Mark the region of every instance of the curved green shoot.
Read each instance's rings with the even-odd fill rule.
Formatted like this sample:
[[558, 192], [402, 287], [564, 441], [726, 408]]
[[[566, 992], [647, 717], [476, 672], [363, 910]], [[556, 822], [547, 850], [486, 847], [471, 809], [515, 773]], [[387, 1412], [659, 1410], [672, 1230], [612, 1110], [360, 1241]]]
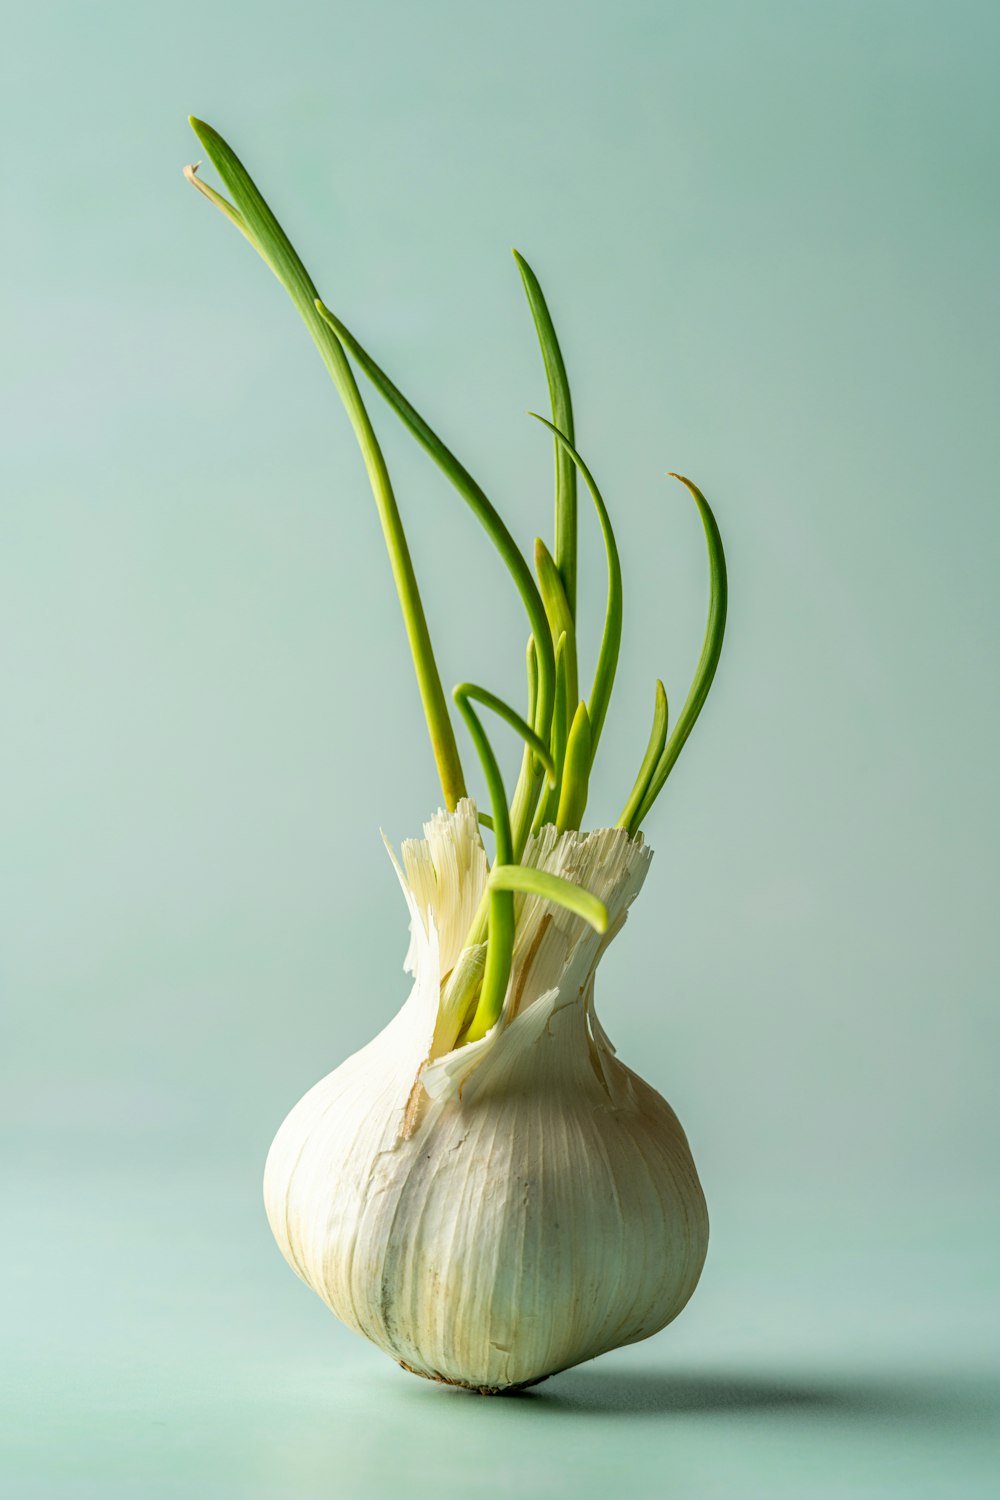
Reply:
[[590, 720], [586, 704], [580, 700], [568, 736], [556, 820], [557, 832], [580, 829], [587, 803], [592, 755]]
[[551, 430], [557, 442], [565, 449], [583, 478], [595, 505], [606, 551], [608, 575], [607, 602], [604, 629], [588, 709], [590, 718], [592, 763], [595, 756], [607, 713], [617, 669], [621, 642], [623, 614], [623, 585], [621, 563], [616, 541], [604, 500], [588, 467], [566, 435], [539, 414], [530, 411], [529, 415]]
[[668, 701], [663, 683], [658, 678], [656, 685], [653, 721], [647, 748], [631, 793], [616, 826], [628, 830], [631, 837], [638, 831], [637, 816], [666, 743], [668, 723]]
[[[466, 1037], [470, 1042], [485, 1035], [500, 1015], [510, 977], [515, 933], [513, 898], [510, 893], [495, 889], [488, 893], [487, 951], [478, 1001]], [[488, 738], [463, 684], [453, 690], [453, 696], [468, 728], [481, 763], [490, 798], [497, 863], [507, 864], [513, 860], [511, 829], [502, 775]]]
[[446, 805], [452, 810], [465, 794], [465, 784], [453, 728], [435, 659], [408, 545], [386, 465], [351, 369], [338, 339], [316, 311], [317, 291], [306, 269], [243, 164], [222, 137], [209, 125], [192, 117], [190, 123], [235, 202], [231, 204], [199, 180], [193, 169], [187, 177], [246, 237], [285, 288], [307, 326], [341, 398], [362, 453], [384, 535]]
[[550, 786], [555, 785], [556, 773], [554, 761], [546, 745], [524, 719], [497, 695], [475, 684], [463, 683], [453, 688], [453, 696], [461, 708], [462, 701], [475, 701], [491, 710], [518, 733], [541, 763], [546, 772]]
[[698, 507], [704, 529], [708, 554], [710, 589], [708, 616], [703, 646], [689, 693], [673, 730], [660, 756], [634, 822], [634, 832], [638, 829], [655, 801], [693, 728], [710, 690], [721, 652], [726, 622], [728, 593], [726, 564], [721, 536], [713, 513], [705, 497], [693, 482], [681, 475], [670, 473], [689, 490]]
[[490, 889], [536, 896], [554, 903], [582, 918], [599, 934], [606, 933], [609, 919], [606, 906], [596, 896], [570, 881], [527, 865], [503, 865], [498, 863], [493, 868], [488, 879]]
[[[514, 861], [519, 860], [526, 844], [534, 801], [528, 802], [528, 789], [533, 781], [532, 764], [537, 757], [527, 741], [524, 747], [521, 771], [510, 813], [511, 832]], [[538, 682], [534, 637], [529, 637], [526, 649], [526, 667], [528, 683], [528, 724], [533, 720]], [[484, 895], [465, 941], [466, 947], [482, 944], [487, 934], [489, 911], [489, 892]], [[463, 1001], [453, 992], [453, 986], [457, 981], [454, 975], [448, 982], [444, 1002], [446, 1008], [461, 1008]], [[489, 814], [477, 810], [479, 823], [492, 831], [495, 823]], [[519, 815], [521, 808], [525, 809], [523, 823]]]
[[[567, 373], [551, 316], [538, 279], [526, 261], [515, 248], [512, 252], [519, 269], [539, 341], [549, 389], [554, 426], [572, 442], [574, 437], [573, 412]], [[575, 619], [577, 598], [577, 521], [576, 472], [570, 456], [560, 444], [555, 443], [555, 562], [561, 576], [571, 616]]]
[[506, 525], [478, 483], [373, 359], [343, 322], [318, 299], [315, 306], [322, 320], [354, 357], [367, 377], [450, 481], [483, 526], [508, 569], [523, 601], [535, 642], [539, 682], [537, 708], [532, 720], [535, 728], [543, 736], [548, 733], [554, 690], [554, 653], [547, 629], [544, 606], [529, 567]]

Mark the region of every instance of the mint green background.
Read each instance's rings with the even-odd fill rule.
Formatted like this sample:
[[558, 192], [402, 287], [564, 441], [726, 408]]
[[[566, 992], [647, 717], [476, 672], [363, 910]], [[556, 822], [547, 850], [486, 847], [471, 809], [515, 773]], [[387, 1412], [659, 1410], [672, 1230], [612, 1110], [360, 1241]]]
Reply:
[[[963, 1497], [993, 1493], [998, 1455], [987, 1428], [997, 1380], [997, 492], [1000, 9], [990, 3], [290, 3], [40, 4], [5, 21], [2, 684], [3, 1290], [3, 1472], [14, 1497], [332, 1496]], [[544, 383], [509, 246], [522, 248], [547, 286], [575, 386], [579, 439], [613, 506], [627, 575], [625, 659], [591, 805], [595, 821], [616, 817], [641, 752], [657, 673], [679, 704], [699, 649], [706, 583], [696, 515], [665, 469], [690, 472], [715, 503], [731, 557], [731, 630], [715, 694], [648, 829], [658, 857], [634, 917], [602, 969], [601, 1013], [622, 1054], [671, 1099], [688, 1129], [709, 1197], [714, 1239], [701, 1289], [675, 1328], [514, 1400], [484, 1402], [417, 1383], [338, 1325], [279, 1261], [258, 1201], [269, 1137], [301, 1092], [380, 1027], [403, 998], [404, 909], [378, 837], [414, 834], [438, 798], [374, 512], [335, 394], [278, 286], [179, 174], [196, 153], [187, 111], [216, 123], [257, 174], [323, 290], [480, 474], [525, 543], [550, 528], [549, 445], [522, 412], [544, 402]], [[519, 692], [524, 624], [500, 566], [438, 476], [374, 406], [410, 529], [444, 674]], [[599, 545], [587, 517], [582, 593], [591, 650], [603, 599]]]

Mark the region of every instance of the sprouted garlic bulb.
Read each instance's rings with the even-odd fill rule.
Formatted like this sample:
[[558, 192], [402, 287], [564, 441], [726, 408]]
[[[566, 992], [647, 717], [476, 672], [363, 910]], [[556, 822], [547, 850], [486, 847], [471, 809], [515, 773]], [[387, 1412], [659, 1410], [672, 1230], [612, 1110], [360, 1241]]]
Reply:
[[[412, 993], [394, 1020], [370, 1043], [308, 1092], [281, 1126], [267, 1161], [264, 1196], [271, 1227], [285, 1258], [341, 1319], [417, 1374], [490, 1392], [531, 1383], [601, 1352], [645, 1338], [670, 1322], [690, 1298], [704, 1263], [708, 1232], [705, 1204], [684, 1133], [666, 1101], [617, 1059], [594, 1009], [595, 969], [642, 885], [651, 858], [641, 830], [704, 706], [719, 661], [727, 610], [726, 564], [716, 518], [697, 485], [683, 478], [702, 521], [709, 559], [709, 619], [693, 682], [671, 729], [665, 688], [658, 680], [647, 747], [616, 826], [582, 832], [593, 770], [609, 708], [622, 638], [623, 574], [610, 516], [593, 475], [575, 446], [574, 417], [566, 371], [545, 296], [523, 256], [516, 259], [543, 355], [552, 419], [540, 417], [554, 444], [556, 501], [553, 548], [536, 538], [532, 568], [482, 487], [318, 294], [316, 286], [241, 161], [212, 126], [191, 121], [232, 200], [186, 169], [187, 179], [235, 225], [289, 294], [321, 354], [358, 441], [384, 535], [446, 808], [425, 826], [425, 840], [405, 842], [398, 871], [410, 912]], [[479, 758], [491, 811], [479, 813], [470, 797], [395, 492], [354, 371], [360, 371], [448, 479], [491, 540], [522, 600], [529, 629], [524, 716], [487, 688], [463, 681], [451, 694]], [[583, 697], [578, 642], [577, 477], [591, 499], [608, 560], [604, 626], [588, 697]], [[523, 741], [519, 776], [511, 799], [476, 705], [489, 710]], [[492, 830], [492, 861], [479, 827]]]
[[404, 843], [400, 876], [410, 913], [412, 993], [386, 1030], [307, 1093], [278, 1130], [265, 1170], [265, 1203], [273, 1233], [289, 1264], [341, 1319], [415, 1373], [488, 1392], [522, 1385], [658, 1331], [679, 1313], [695, 1288], [707, 1252], [708, 1226], [704, 1200], [685, 1135], [668, 1103], [617, 1059], [594, 1011], [594, 972], [645, 878], [651, 851], [620, 828], [558, 835], [550, 824], [525, 850], [525, 860], [593, 891], [606, 905], [609, 923], [602, 937], [579, 917], [532, 895], [521, 897], [508, 1007], [485, 1039], [438, 1054], [435, 1045], [442, 980], [459, 959], [459, 944], [486, 885], [487, 861], [470, 801], [426, 824], [424, 841]]

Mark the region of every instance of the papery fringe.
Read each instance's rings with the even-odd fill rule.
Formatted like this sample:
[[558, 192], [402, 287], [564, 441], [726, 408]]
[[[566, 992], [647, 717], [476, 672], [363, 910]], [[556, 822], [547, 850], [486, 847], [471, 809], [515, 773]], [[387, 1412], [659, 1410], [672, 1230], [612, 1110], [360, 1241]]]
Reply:
[[417, 981], [426, 1040], [401, 1119], [397, 1144], [410, 1138], [420, 1123], [424, 1100], [458, 1095], [505, 1031], [515, 1025], [522, 1029], [527, 1012], [538, 1006], [544, 1013], [534, 1018], [530, 1030], [546, 1026], [552, 1009], [579, 999], [597, 1076], [603, 1077], [601, 1052], [614, 1053], [594, 1012], [592, 976], [604, 951], [620, 930], [647, 872], [653, 854], [640, 835], [633, 839], [621, 828], [559, 832], [549, 824], [528, 841], [522, 862], [576, 883], [605, 902], [610, 917], [607, 932], [599, 936], [582, 918], [539, 896], [519, 894], [515, 897], [516, 936], [510, 982], [499, 1022], [484, 1039], [452, 1049], [453, 1025], [444, 1026], [440, 1000], [486, 888], [488, 865], [474, 800], [466, 798], [451, 812], [439, 811], [424, 826], [425, 838], [404, 840], [399, 861], [387, 843], [410, 913], [410, 941], [405, 964]]

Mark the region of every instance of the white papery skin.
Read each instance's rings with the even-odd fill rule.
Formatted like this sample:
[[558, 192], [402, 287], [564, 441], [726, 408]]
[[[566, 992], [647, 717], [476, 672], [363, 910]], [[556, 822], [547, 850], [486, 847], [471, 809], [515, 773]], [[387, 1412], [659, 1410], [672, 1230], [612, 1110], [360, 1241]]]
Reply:
[[551, 825], [530, 843], [523, 860], [589, 888], [609, 907], [609, 931], [602, 939], [577, 917], [535, 897], [517, 897], [517, 937], [511, 981], [501, 1021], [483, 1040], [451, 1050], [454, 1026], [439, 1014], [441, 990], [478, 906], [488, 872], [474, 805], [464, 800], [454, 813], [440, 813], [425, 826], [425, 840], [404, 842], [399, 873], [410, 912], [412, 993], [398, 1014], [375, 1039], [310, 1090], [282, 1123], [267, 1159], [264, 1186], [266, 1211], [282, 1254], [339, 1318], [417, 1374], [486, 1391], [524, 1384], [657, 1332], [681, 1311], [697, 1284], [709, 1241], [706, 1206], [685, 1135], [666, 1100], [618, 1060], [593, 1011], [593, 981], [597, 963], [642, 885], [652, 853], [618, 828], [557, 836]]

